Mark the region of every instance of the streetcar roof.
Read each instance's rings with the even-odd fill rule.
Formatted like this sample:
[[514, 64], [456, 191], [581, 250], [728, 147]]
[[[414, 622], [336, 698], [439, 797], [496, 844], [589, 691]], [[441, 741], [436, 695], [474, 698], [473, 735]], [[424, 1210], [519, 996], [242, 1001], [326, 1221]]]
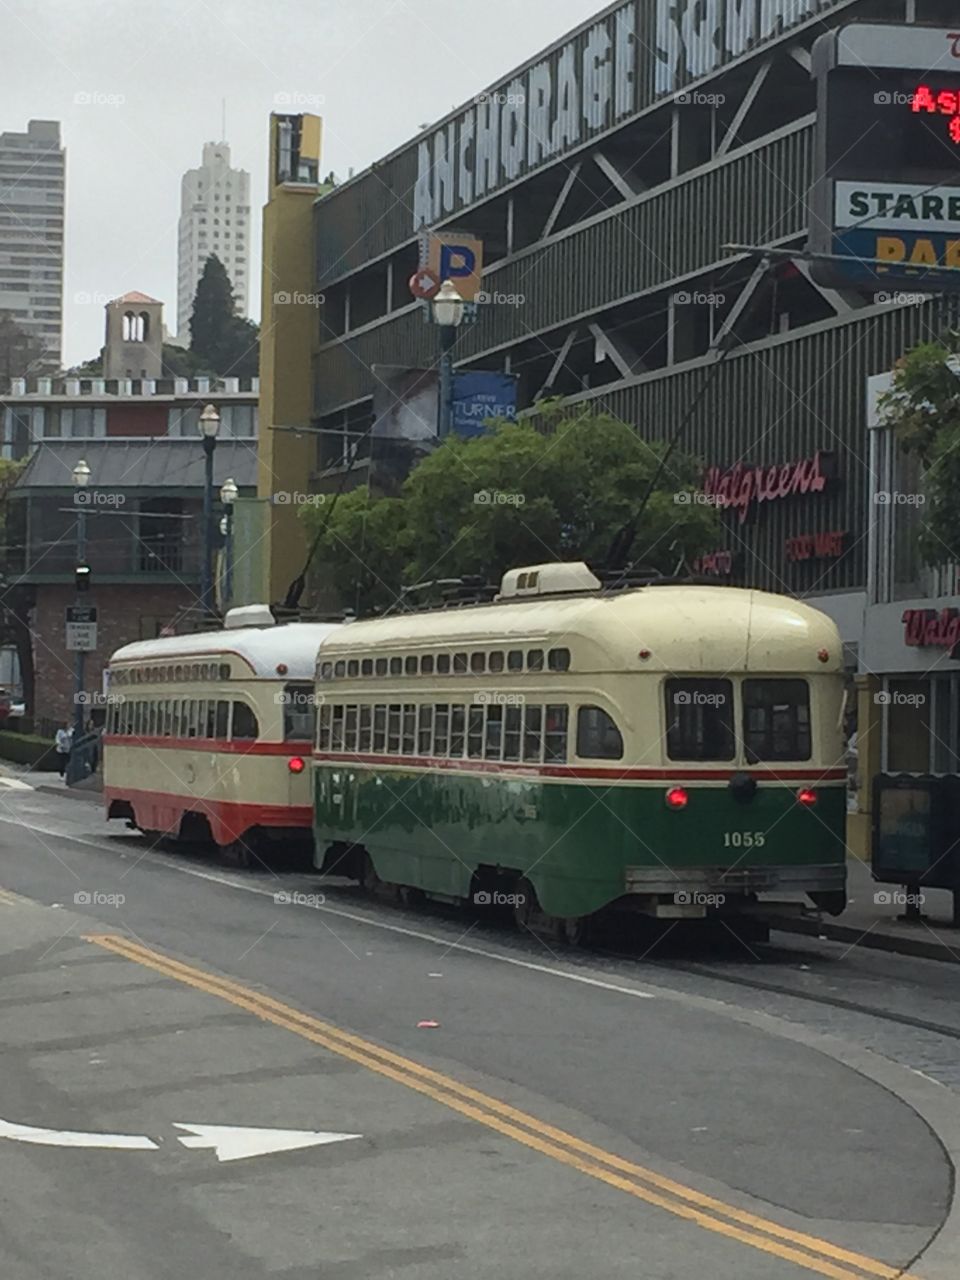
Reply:
[[[493, 648], [512, 645], [565, 646], [574, 651], [573, 666], [580, 670], [736, 671], [741, 670], [798, 671], [834, 671], [842, 669], [842, 643], [834, 621], [820, 611], [791, 597], [742, 588], [702, 585], [668, 585], [637, 588], [616, 593], [595, 592], [393, 616], [351, 623], [348, 633], [332, 633], [321, 645], [319, 660], [378, 650], [400, 653], [420, 647]], [[822, 649], [830, 655], [825, 663], [817, 656]]]
[[[165, 637], [131, 643], [117, 650], [110, 659], [110, 665], [167, 660], [196, 655], [233, 654], [245, 660], [254, 675], [261, 678], [313, 679], [318, 649], [322, 641], [337, 631], [342, 624], [290, 623], [269, 628], [248, 628]], [[286, 664], [287, 671], [281, 678], [276, 671], [279, 663]]]

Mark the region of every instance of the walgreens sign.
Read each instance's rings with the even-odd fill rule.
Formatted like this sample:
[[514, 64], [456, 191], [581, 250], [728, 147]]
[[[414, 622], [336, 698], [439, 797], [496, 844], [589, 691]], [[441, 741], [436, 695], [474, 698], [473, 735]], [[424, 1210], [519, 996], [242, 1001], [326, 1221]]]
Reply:
[[703, 481], [703, 493], [721, 509], [731, 508], [737, 511], [739, 522], [744, 523], [760, 504], [778, 501], [794, 496], [822, 493], [836, 477], [835, 461], [832, 453], [818, 450], [814, 455], [796, 461], [762, 466], [739, 464], [727, 470], [715, 466], [708, 468]]

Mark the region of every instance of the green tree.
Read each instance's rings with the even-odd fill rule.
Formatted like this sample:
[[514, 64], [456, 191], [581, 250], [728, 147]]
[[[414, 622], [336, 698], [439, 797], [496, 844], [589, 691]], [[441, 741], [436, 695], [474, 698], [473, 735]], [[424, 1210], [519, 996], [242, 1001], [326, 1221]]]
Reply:
[[[367, 613], [392, 604], [403, 584], [473, 574], [495, 584], [508, 567], [574, 558], [601, 566], [615, 534], [635, 512], [663, 456], [663, 446], [645, 444], [631, 426], [605, 413], [582, 409], [571, 415], [554, 403], [544, 407], [537, 424], [499, 421], [481, 438], [450, 437], [411, 472], [399, 498], [376, 498], [363, 488], [340, 498], [331, 512], [329, 504], [304, 510], [309, 532], [317, 541], [314, 572], [335, 586], [343, 603]], [[698, 486], [701, 464], [686, 455], [673, 454], [660, 477], [638, 527], [633, 560], [658, 572], [670, 573], [717, 541], [718, 527], [716, 509], [686, 499]]]
[[253, 377], [257, 375], [259, 364], [259, 329], [253, 322], [236, 314], [232, 287], [225, 268], [216, 255], [211, 255], [206, 261], [197, 288], [190, 320], [191, 341], [190, 352], [197, 362], [197, 367], [221, 376]]
[[[960, 333], [951, 330], [940, 341], [920, 344], [900, 359], [895, 367], [892, 387], [880, 400], [880, 410], [885, 421], [893, 427], [904, 452], [917, 458], [921, 465], [925, 501], [919, 539], [920, 552], [926, 562], [932, 565], [960, 558]], [[958, 372], [951, 369], [950, 358], [955, 358]]]

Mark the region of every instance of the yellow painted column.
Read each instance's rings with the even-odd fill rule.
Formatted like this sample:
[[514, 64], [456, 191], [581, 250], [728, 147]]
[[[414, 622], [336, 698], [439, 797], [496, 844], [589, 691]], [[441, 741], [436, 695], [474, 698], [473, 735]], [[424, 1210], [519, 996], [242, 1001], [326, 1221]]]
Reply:
[[847, 816], [847, 846], [851, 854], [867, 862], [871, 859], [871, 836], [873, 813], [873, 781], [881, 767], [881, 732], [883, 707], [875, 698], [881, 690], [881, 679], [874, 675], [858, 675], [855, 682], [858, 702], [857, 741], [858, 760], [857, 767], [857, 802], [858, 812]]

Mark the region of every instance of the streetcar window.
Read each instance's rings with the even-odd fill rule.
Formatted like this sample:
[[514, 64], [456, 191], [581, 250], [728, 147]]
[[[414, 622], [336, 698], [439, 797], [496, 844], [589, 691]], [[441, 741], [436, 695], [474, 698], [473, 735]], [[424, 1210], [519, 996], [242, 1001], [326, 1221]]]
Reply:
[[205, 736], [209, 739], [215, 739], [217, 735], [217, 701], [210, 699], [207, 704], [206, 721], [206, 731]]
[[521, 745], [521, 730], [522, 710], [521, 706], [509, 706], [505, 708], [504, 731], [504, 744], [503, 759], [509, 761], [516, 761], [520, 759]]
[[417, 655], [411, 655], [406, 657], [405, 662], [405, 671], [407, 675], [416, 675], [418, 672], [418, 665], [419, 661]]
[[324, 661], [320, 667], [320, 679], [324, 681], [332, 680], [333, 675], [333, 664], [328, 661]]
[[311, 741], [314, 733], [314, 704], [315, 700], [312, 687], [308, 682], [288, 683], [284, 686], [282, 694], [283, 720], [283, 736], [285, 741]]
[[357, 677], [359, 673], [359, 660], [349, 660], [347, 664], [347, 673], [348, 677]]
[[382, 705], [376, 705], [374, 711], [373, 752], [379, 754], [384, 753], [386, 745], [386, 707]]
[[175, 670], [175, 678], [179, 683], [183, 678], [183, 674], [184, 668], [180, 665], [176, 665]]
[[461, 652], [453, 654], [453, 674], [464, 674], [468, 671], [467, 655], [465, 652]]
[[388, 709], [387, 734], [387, 754], [399, 754], [400, 750], [402, 709], [400, 704], [391, 704]]
[[334, 706], [332, 713], [332, 724], [330, 750], [334, 752], [339, 752], [343, 750], [344, 716], [344, 706]]
[[547, 763], [565, 762], [567, 757], [568, 708], [564, 705], [548, 705], [546, 709], [545, 730], [544, 740], [545, 744], [544, 758]]
[[527, 668], [531, 671], [542, 671], [544, 663], [544, 655], [541, 649], [527, 651]]
[[434, 671], [434, 657], [432, 654], [422, 655], [420, 662], [420, 670], [422, 675], [432, 675]]
[[481, 704], [477, 706], [471, 706], [469, 710], [467, 732], [467, 754], [470, 759], [482, 758], [483, 752], [484, 730], [484, 708]]
[[488, 657], [488, 670], [492, 673], [498, 673], [504, 670], [504, 653], [501, 651], [492, 651]]
[[389, 670], [391, 675], [402, 675], [403, 665], [402, 658], [398, 656], [396, 657], [391, 657], [389, 661]]
[[233, 740], [256, 740], [259, 735], [259, 726], [257, 718], [253, 710], [245, 703], [238, 701], [233, 701], [232, 728], [231, 736]]
[[667, 679], [664, 685], [667, 729], [667, 755], [674, 760], [731, 760], [734, 754], [732, 682], [724, 679]]
[[446, 756], [448, 751], [449, 708], [446, 704], [435, 705], [434, 714], [434, 756]]
[[171, 735], [176, 738], [181, 737], [181, 728], [180, 699], [172, 701], [171, 716]]
[[501, 759], [502, 745], [503, 707], [499, 705], [495, 706], [488, 705], [486, 717], [485, 752], [485, 759]]
[[421, 756], [430, 756], [432, 748], [432, 732], [433, 710], [432, 706], [424, 704], [419, 707], [419, 729], [418, 752]]
[[361, 676], [368, 677], [373, 675], [373, 660], [369, 658], [361, 659]]
[[378, 676], [385, 676], [388, 672], [388, 664], [386, 658], [379, 658], [375, 660], [375, 674]]
[[483, 652], [473, 652], [470, 657], [470, 669], [472, 673], [477, 673], [481, 674], [485, 672], [486, 668], [486, 654]]
[[[220, 679], [225, 681], [230, 679], [230, 665], [226, 663], [220, 665], [219, 672]], [[167, 674], [169, 675], [169, 670]]]
[[358, 709], [356, 705], [346, 706], [344, 725], [344, 749], [349, 752], [355, 753], [357, 749]]
[[359, 734], [358, 751], [368, 754], [371, 750], [372, 736], [372, 721], [373, 709], [369, 704], [359, 707]]
[[507, 655], [507, 669], [510, 671], [522, 671], [523, 667], [523, 652], [520, 650], [510, 650]]
[[218, 700], [216, 706], [215, 737], [220, 740], [225, 740], [228, 736], [230, 705], [226, 700]]
[[459, 759], [463, 758], [465, 741], [465, 728], [466, 708], [462, 703], [451, 706], [450, 733], [450, 754], [451, 758]]
[[156, 736], [156, 703], [152, 700], [148, 703], [147, 724], [147, 736], [152, 737]]
[[341, 660], [336, 662], [334, 668], [334, 674], [335, 678], [344, 678], [346, 667], [345, 661]]
[[417, 707], [413, 704], [404, 704], [402, 724], [402, 753], [406, 755], [412, 755], [416, 753], [417, 730]]
[[197, 700], [191, 700], [188, 705], [188, 728], [187, 737], [192, 738], [197, 737], [197, 726], [198, 722], [199, 706]]
[[548, 668], [552, 671], [564, 672], [569, 670], [571, 658], [570, 652], [568, 648], [557, 648], [549, 650], [548, 655]]
[[578, 711], [576, 755], [582, 758], [599, 759], [621, 759], [623, 755], [623, 740], [617, 725], [604, 709], [594, 706], [581, 706]]
[[542, 707], [526, 705], [524, 709], [524, 735], [523, 760], [531, 762], [539, 762], [542, 754], [542, 740], [543, 718]]
[[807, 681], [802, 679], [746, 679], [743, 683], [743, 735], [747, 761], [751, 763], [763, 761], [809, 760], [811, 753], [809, 690]]
[[320, 751], [330, 751], [332, 713], [332, 709], [328, 704], [324, 704], [319, 707], [317, 744]]
[[450, 671], [450, 654], [438, 654], [436, 660], [436, 670], [438, 674], [448, 674]]

